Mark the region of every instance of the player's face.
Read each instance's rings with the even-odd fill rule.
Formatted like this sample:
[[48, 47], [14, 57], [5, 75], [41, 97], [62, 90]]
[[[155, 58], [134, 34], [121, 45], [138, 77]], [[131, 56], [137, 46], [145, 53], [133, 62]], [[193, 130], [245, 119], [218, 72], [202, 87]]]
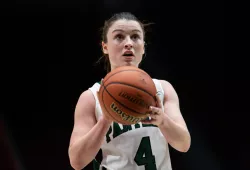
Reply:
[[106, 54], [108, 54], [111, 66], [111, 69], [113, 69], [120, 66], [134, 66], [138, 67], [138, 66], [142, 59], [142, 55], [144, 54], [144, 40], [142, 28], [138, 22], [132, 20], [128, 20], [122, 19], [124, 20], [119, 20], [113, 23], [113, 24], [109, 29], [107, 35], [107, 43], [102, 42], [103, 52]]

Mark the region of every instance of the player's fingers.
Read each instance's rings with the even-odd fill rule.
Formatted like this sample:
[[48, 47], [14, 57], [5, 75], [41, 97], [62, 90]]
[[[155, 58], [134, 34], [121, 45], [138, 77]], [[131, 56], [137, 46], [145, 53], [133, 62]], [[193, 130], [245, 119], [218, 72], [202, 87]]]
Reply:
[[151, 115], [154, 114], [161, 114], [161, 108], [156, 108], [158, 107], [151, 106], [150, 109], [152, 113]]
[[152, 120], [143, 120], [141, 121], [143, 125], [144, 124], [156, 124], [158, 122], [154, 119], [150, 119]]
[[157, 116], [160, 116], [156, 114], [152, 114], [150, 115], [151, 119], [157, 119]]

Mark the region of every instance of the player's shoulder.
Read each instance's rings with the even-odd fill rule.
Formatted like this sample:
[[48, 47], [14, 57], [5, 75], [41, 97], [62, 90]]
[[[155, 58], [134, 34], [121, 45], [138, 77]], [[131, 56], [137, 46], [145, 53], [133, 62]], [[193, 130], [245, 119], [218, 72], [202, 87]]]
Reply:
[[155, 81], [161, 82], [159, 83], [163, 86], [161, 87], [168, 88], [173, 88], [172, 84], [168, 81], [163, 79], [161, 79], [153, 78], [154, 82]]
[[95, 82], [94, 84], [87, 89], [81, 93], [78, 100], [78, 104], [83, 105], [88, 105], [94, 107], [95, 107], [96, 103], [96, 95], [99, 90], [100, 86], [100, 82]]
[[170, 99], [177, 102], [179, 101], [178, 95], [174, 87], [170, 82], [166, 80], [161, 79], [159, 80], [162, 86], [165, 96]]
[[94, 104], [95, 103], [95, 99], [93, 94], [91, 90], [89, 89], [88, 89], [84, 91], [80, 94], [78, 101], [78, 103], [83, 103]]
[[166, 80], [161, 79], [159, 80], [164, 87], [173, 88], [172, 84], [168, 81]]
[[176, 95], [176, 92], [174, 87], [169, 81], [162, 79], [157, 79], [160, 83], [165, 93], [171, 95], [171, 94]]
[[95, 100], [95, 96], [96, 94], [98, 90], [99, 92], [100, 84], [100, 80], [98, 83], [98, 81], [94, 83], [92, 83], [94, 84], [80, 94], [79, 101], [82, 102], [89, 103], [93, 104], [91, 103], [95, 104], [96, 98]]

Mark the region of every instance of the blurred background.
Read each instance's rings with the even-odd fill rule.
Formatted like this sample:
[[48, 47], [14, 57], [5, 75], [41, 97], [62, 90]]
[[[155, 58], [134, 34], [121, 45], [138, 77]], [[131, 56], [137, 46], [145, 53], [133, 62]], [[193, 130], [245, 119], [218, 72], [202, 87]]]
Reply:
[[[181, 153], [170, 147], [170, 151], [173, 170], [219, 170], [232, 168], [234, 163], [238, 161], [236, 169], [244, 166], [243, 147], [235, 143], [235, 139], [228, 130], [229, 123], [225, 118], [227, 114], [224, 109], [224, 4], [220, 1], [174, 1], [122, 0], [118, 1], [112, 0], [87, 0], [83, 1], [55, 0], [45, 1], [17, 0], [12, 4], [5, 4], [1, 6], [1, 38], [2, 42], [1, 69], [1, 95], [2, 99], [0, 128], [1, 154], [0, 170], [53, 170], [58, 169], [69, 170], [73, 168], [69, 165], [68, 150], [69, 141], [73, 126], [73, 116], [76, 103], [81, 93], [105, 76], [105, 71], [102, 63], [96, 64], [97, 60], [102, 56], [101, 48], [101, 34], [100, 30], [105, 20], [117, 12], [130, 12], [137, 16], [140, 20], [146, 23], [153, 23], [146, 34], [146, 57], [142, 63], [141, 68], [149, 73], [152, 77], [169, 81], [175, 88], [179, 97], [181, 110], [191, 134], [192, 142], [190, 150], [186, 153]], [[84, 169], [92, 169], [92, 165], [90, 165]]]

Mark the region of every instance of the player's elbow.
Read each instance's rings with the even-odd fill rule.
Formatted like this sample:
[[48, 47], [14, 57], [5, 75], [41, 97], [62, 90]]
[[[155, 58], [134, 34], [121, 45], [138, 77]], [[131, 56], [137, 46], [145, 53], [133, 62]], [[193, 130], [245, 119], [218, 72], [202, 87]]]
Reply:
[[80, 170], [84, 168], [86, 166], [81, 165], [79, 162], [75, 162], [71, 160], [70, 163], [71, 167], [75, 170]]
[[69, 158], [71, 167], [75, 170], [79, 170], [83, 169], [86, 165], [83, 161], [79, 159], [79, 155], [78, 157], [75, 152], [74, 154], [72, 150], [70, 147], [68, 154], [69, 154]]
[[187, 143], [183, 143], [179, 145], [174, 147], [177, 151], [185, 153], [188, 152], [189, 148], [190, 150], [190, 145], [186, 144]]
[[189, 134], [188, 136], [185, 141], [184, 141], [180, 150], [182, 152], [188, 152], [190, 148], [191, 144], [191, 139]]
[[75, 170], [82, 170], [86, 165], [82, 162], [76, 159], [74, 159], [70, 158], [70, 163], [71, 167]]
[[190, 147], [191, 146], [184, 146], [183, 149], [182, 147], [180, 151], [185, 153], [189, 151]]
[[180, 152], [184, 152], [184, 153], [189, 151], [191, 144], [191, 140], [190, 135], [188, 135], [182, 140], [177, 141], [179, 142], [172, 143], [172, 145], [176, 150]]

